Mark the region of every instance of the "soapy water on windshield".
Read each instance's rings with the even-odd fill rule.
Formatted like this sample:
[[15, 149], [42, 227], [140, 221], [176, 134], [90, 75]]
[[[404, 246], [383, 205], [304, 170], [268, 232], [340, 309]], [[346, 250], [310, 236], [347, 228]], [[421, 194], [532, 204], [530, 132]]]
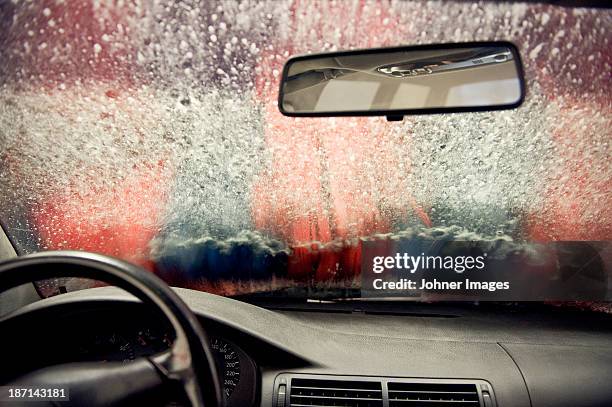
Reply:
[[[88, 6], [55, 5], [42, 10], [39, 4], [9, 5], [2, 12], [2, 31], [10, 34], [0, 44], [0, 155], [0, 217], [22, 252], [71, 248], [102, 252], [131, 260], [162, 273], [182, 272], [185, 286], [204, 280], [234, 280], [265, 279], [273, 275], [350, 280], [358, 273], [355, 240], [413, 230], [459, 230], [481, 237], [519, 240], [609, 240], [612, 235], [610, 184], [612, 178], [610, 138], [610, 49], [607, 28], [612, 21], [612, 11], [517, 4], [437, 4], [319, 3], [312, 7], [292, 2], [255, 2], [206, 4], [164, 1], [124, 6], [125, 10], [104, 1]], [[529, 97], [520, 109], [501, 112], [413, 117], [401, 123], [387, 123], [381, 118], [288, 119], [279, 115], [274, 101], [283, 61], [292, 54], [374, 46], [472, 40], [504, 39], [516, 42], [524, 59]], [[76, 34], [69, 14], [73, 12], [88, 35]], [[433, 15], [441, 24], [430, 24]]]

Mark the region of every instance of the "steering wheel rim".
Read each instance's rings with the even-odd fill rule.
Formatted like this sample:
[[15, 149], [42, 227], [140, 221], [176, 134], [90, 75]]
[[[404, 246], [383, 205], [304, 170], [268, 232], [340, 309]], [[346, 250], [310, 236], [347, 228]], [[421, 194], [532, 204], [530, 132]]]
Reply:
[[135, 296], [147, 305], [157, 308], [169, 322], [175, 332], [175, 339], [169, 351], [156, 355], [149, 360], [165, 378], [180, 382], [192, 407], [215, 407], [221, 405], [222, 394], [215, 364], [206, 334], [195, 316], [175, 292], [155, 275], [139, 267], [121, 260], [100, 254], [77, 251], [51, 251], [32, 254], [11, 259], [0, 264], [0, 293], [17, 286], [34, 281], [60, 277], [77, 277], [95, 279], [121, 288]]

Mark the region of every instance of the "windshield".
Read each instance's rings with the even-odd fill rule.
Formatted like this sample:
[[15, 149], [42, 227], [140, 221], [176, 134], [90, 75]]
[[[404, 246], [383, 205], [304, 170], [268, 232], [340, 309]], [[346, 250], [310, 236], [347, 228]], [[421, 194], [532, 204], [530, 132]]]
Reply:
[[[69, 249], [87, 250], [120, 257], [150, 269], [173, 285], [229, 295], [307, 286], [307, 292], [359, 288], [361, 242], [367, 238], [392, 239], [397, 236], [442, 236], [454, 240], [555, 241], [612, 241], [612, 149], [610, 145], [612, 122], [610, 9], [569, 8], [533, 3], [467, 3], [251, 1], [238, 2], [144, 1], [0, 2], [0, 220], [20, 253]], [[517, 110], [405, 117], [403, 122], [386, 122], [384, 118], [290, 118], [280, 115], [276, 101], [282, 65], [291, 55], [344, 49], [478, 40], [506, 40], [516, 44], [523, 58], [527, 90], [526, 102]], [[44, 296], [89, 286], [85, 281], [61, 279], [37, 284]]]

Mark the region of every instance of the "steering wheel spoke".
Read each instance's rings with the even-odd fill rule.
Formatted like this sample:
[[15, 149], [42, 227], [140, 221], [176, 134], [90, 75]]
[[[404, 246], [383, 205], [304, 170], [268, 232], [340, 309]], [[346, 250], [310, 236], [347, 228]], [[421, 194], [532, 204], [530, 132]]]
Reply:
[[195, 404], [198, 396], [197, 391], [197, 376], [194, 370], [190, 359], [190, 355], [187, 347], [183, 344], [178, 344], [176, 340], [169, 350], [168, 350], [148, 358], [151, 363], [160, 373], [166, 380], [179, 382], [184, 390], [187, 398], [193, 406]]
[[[31, 386], [39, 388], [57, 388], [65, 389], [71, 406], [88, 405], [127, 405], [164, 384], [164, 378], [153, 363], [146, 358], [139, 358], [129, 363], [115, 362], [85, 362], [61, 364], [40, 369], [20, 377], [5, 385], [13, 387]], [[56, 405], [51, 402], [47, 405]], [[29, 401], [24, 403], [31, 405]]]

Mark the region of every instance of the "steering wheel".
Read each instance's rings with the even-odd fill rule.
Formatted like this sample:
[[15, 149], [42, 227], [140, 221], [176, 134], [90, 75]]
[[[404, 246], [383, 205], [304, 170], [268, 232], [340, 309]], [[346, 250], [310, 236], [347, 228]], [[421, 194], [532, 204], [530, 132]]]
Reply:
[[174, 291], [155, 275], [139, 267], [117, 259], [98, 254], [76, 251], [55, 251], [38, 253], [8, 260], [0, 265], [0, 293], [17, 286], [33, 281], [59, 277], [81, 277], [94, 279], [117, 286], [136, 296], [147, 306], [157, 308], [171, 325], [175, 333], [175, 339], [170, 349], [160, 354], [138, 358], [131, 363], [111, 362], [89, 362], [60, 364], [31, 372], [15, 380], [13, 384], [26, 384], [44, 387], [60, 387], [68, 389], [69, 405], [102, 406], [133, 403], [134, 398], [165, 384], [176, 383], [181, 386], [192, 407], [219, 407], [222, 399], [221, 388], [207, 337], [196, 317]]

